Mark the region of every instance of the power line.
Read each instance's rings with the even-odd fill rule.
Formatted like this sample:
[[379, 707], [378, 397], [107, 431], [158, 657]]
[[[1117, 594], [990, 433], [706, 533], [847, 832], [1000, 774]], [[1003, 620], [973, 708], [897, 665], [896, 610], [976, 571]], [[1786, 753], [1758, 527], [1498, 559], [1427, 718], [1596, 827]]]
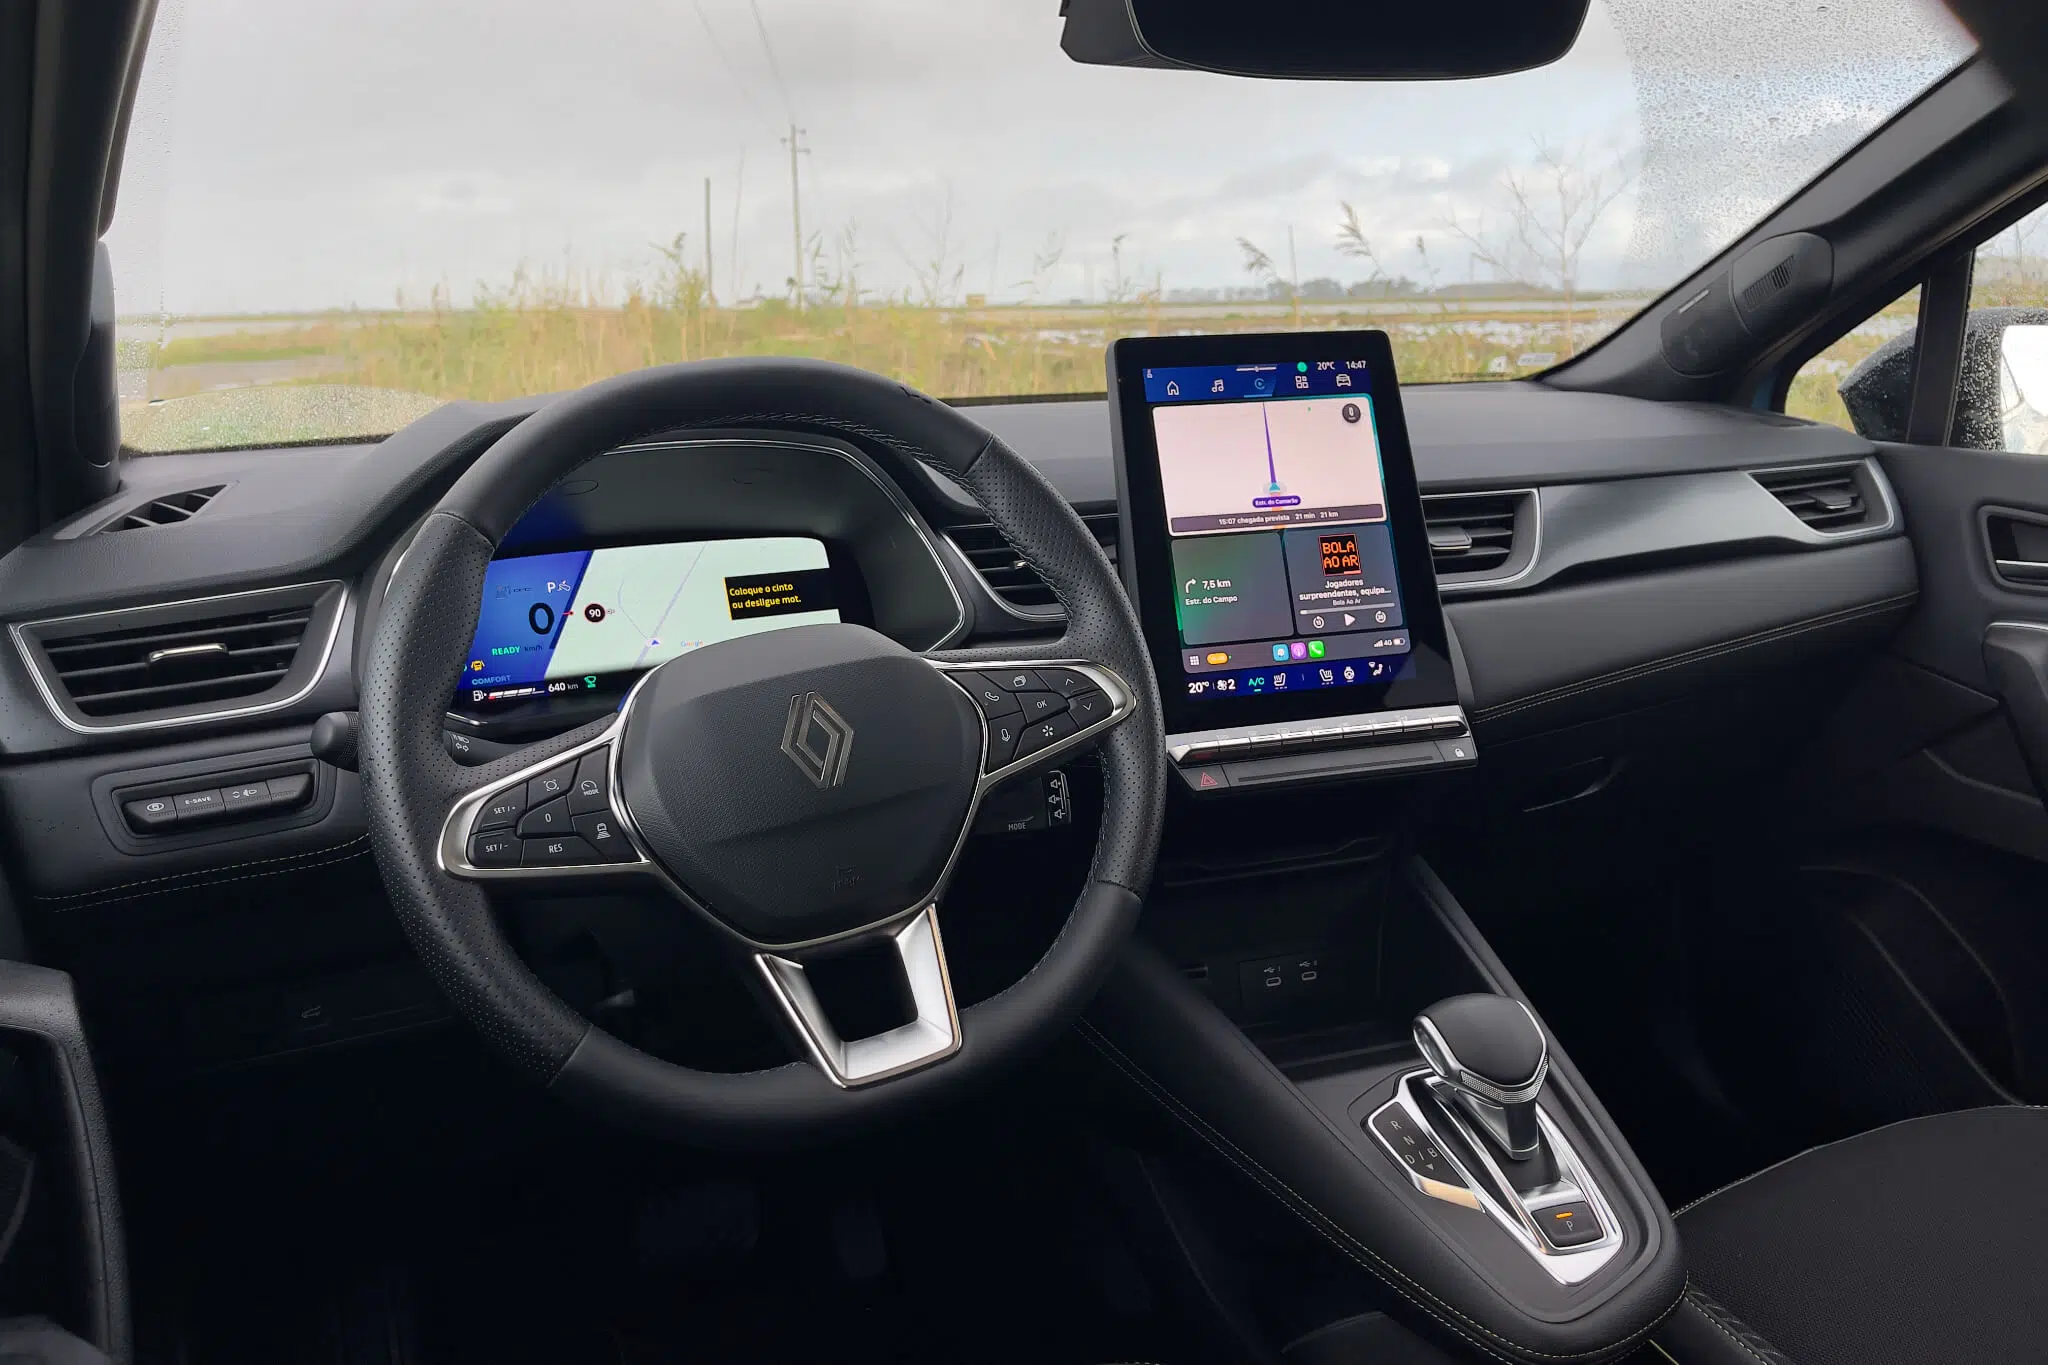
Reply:
[[749, 0], [749, 4], [773, 80], [781, 96], [788, 121], [793, 125], [795, 121], [793, 106], [770, 40], [757, 0]]
[[692, 4], [709, 45], [731, 83], [752, 115], [761, 125], [764, 130], [773, 134], [774, 124], [756, 104], [745, 82], [740, 79], [737, 69], [719, 41], [700, 0], [692, 0]]

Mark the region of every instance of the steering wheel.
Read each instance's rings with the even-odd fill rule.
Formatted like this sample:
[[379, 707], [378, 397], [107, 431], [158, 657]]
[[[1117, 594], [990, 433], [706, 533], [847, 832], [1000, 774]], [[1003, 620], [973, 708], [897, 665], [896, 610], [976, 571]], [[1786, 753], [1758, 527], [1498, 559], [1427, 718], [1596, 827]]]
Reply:
[[[814, 361], [745, 359], [672, 365], [609, 379], [548, 404], [500, 438], [452, 486], [421, 526], [389, 584], [362, 678], [360, 760], [372, 848], [408, 939], [458, 1010], [525, 1073], [568, 1100], [685, 1141], [725, 1144], [818, 1137], [918, 1108], [1049, 1042], [1088, 1002], [1135, 924], [1160, 840], [1166, 766], [1155, 682], [1136, 618], [1096, 540], [1039, 472], [962, 413], [866, 371]], [[752, 426], [822, 431], [919, 460], [966, 486], [1009, 542], [1041, 573], [1068, 614], [1061, 639], [996, 650], [914, 651], [857, 624], [812, 625], [741, 637], [678, 656], [644, 675], [614, 715], [473, 769], [457, 765], [443, 747], [444, 711], [464, 666], [493, 552], [524, 514], [565, 475], [602, 453], [664, 432]], [[633, 1048], [573, 1011], [525, 966], [501, 933], [488, 900], [491, 888], [607, 890], [653, 887], [710, 924], [804, 1059], [773, 1069], [724, 1074], [686, 1068]], [[1102, 825], [1088, 879], [1055, 941], [1028, 973], [997, 995], [964, 1008], [955, 1003], [940, 930], [940, 903], [984, 792], [1006, 777], [1088, 743], [1100, 743], [1104, 783]], [[820, 958], [875, 941], [894, 945], [915, 1019], [877, 1035], [842, 1038], [806, 974]]]

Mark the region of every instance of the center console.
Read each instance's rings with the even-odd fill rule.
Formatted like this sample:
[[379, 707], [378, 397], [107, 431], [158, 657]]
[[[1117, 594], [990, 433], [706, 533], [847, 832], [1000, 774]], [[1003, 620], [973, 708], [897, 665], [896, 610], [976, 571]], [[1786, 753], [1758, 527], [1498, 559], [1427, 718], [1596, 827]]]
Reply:
[[1435, 591], [1428, 538], [1390, 350], [1384, 332], [1125, 338], [1111, 347], [1108, 381], [1122, 520], [1119, 563], [1141, 619], [1161, 687], [1170, 756], [1189, 791], [1205, 798], [1240, 789], [1472, 765], [1477, 752], [1458, 699], [1446, 624]]
[[[1392, 358], [1380, 332], [1122, 339], [1112, 349], [1109, 378], [1122, 504], [1120, 561], [1160, 682], [1169, 754], [1186, 793], [1163, 846], [1141, 936], [1088, 1013], [1081, 1031], [1111, 1071], [1179, 1122], [1179, 1131], [1257, 1187], [1374, 1290], [1365, 1306], [1423, 1334], [1454, 1356], [1541, 1362], [1614, 1360], [1637, 1348], [1679, 1301], [1685, 1278], [1670, 1213], [1601, 1104], [1447, 888], [1411, 849], [1432, 805], [1453, 788], [1408, 780], [1477, 763], [1435, 580]], [[1329, 1358], [1388, 1358], [1358, 1341]]]

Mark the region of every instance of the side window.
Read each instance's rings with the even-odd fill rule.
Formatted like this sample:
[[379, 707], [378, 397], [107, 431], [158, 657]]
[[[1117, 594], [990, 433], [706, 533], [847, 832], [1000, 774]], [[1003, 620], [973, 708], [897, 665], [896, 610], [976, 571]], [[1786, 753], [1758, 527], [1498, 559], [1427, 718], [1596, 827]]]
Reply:
[[2048, 205], [1981, 242], [1974, 253], [1972, 284], [1957, 398], [1954, 444], [2029, 454], [2048, 454]]
[[1912, 347], [1920, 302], [1920, 289], [1917, 285], [1858, 324], [1802, 366], [1791, 381], [1784, 406], [1788, 414], [1872, 435], [1904, 431], [1906, 413], [1900, 409], [1910, 380]]

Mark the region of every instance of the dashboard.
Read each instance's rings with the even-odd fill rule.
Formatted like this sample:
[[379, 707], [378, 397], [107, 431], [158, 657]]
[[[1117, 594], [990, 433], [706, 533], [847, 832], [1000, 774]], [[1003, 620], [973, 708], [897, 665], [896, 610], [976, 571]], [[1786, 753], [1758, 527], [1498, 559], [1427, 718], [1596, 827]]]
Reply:
[[[1166, 561], [1255, 535], [1281, 560], [1254, 627], [1195, 628], [1170, 642], [1170, 692], [1221, 708], [1168, 718], [1186, 761], [1209, 731], [1277, 725], [1280, 748], [1325, 725], [1267, 713], [1282, 644], [1290, 692], [1301, 670], [1340, 669], [1358, 637], [1394, 641], [1442, 598], [1442, 690], [1412, 696], [1330, 684], [1344, 715], [1425, 723], [1438, 701], [1463, 717], [1484, 759], [1470, 781], [1489, 791], [1539, 759], [1523, 740], [1546, 735], [1541, 764], [1571, 764], [1609, 741], [1591, 726], [1797, 658], [1880, 639], [1910, 606], [1918, 586], [1913, 554], [1871, 447], [1851, 434], [1762, 414], [1566, 393], [1520, 382], [1401, 390], [1419, 512], [1414, 566], [1384, 552], [1399, 523], [1371, 516], [1374, 487], [1298, 488], [1303, 507], [1335, 512], [1323, 525], [1189, 526], [1224, 514], [1201, 482], [1173, 484], [1182, 532], [1158, 523]], [[31, 906], [75, 910], [361, 855], [364, 825], [355, 775], [315, 763], [308, 800], [145, 835], [124, 818], [126, 800], [265, 783], [307, 760], [313, 719], [356, 705], [355, 666], [412, 529], [451, 480], [532, 404], [450, 405], [381, 443], [132, 460], [123, 494], [0, 559], [11, 649], [0, 650], [0, 792], [15, 889]], [[957, 485], [894, 452], [795, 429], [699, 432], [648, 441], [601, 456], [540, 502], [503, 546], [474, 642], [470, 685], [449, 700], [451, 745], [472, 761], [610, 709], [637, 669], [719, 635], [834, 618], [864, 623], [915, 650], [1006, 643], [1059, 632], [1058, 607], [1026, 596], [1030, 567], [986, 550], [983, 514]], [[51, 703], [80, 640], [100, 649], [129, 630], [203, 630], [248, 606], [298, 651], [283, 682], [167, 717], [66, 715]], [[1119, 545], [1112, 405], [1098, 399], [974, 406], [972, 415], [1034, 463], [1135, 573], [1139, 552]], [[1836, 470], [1868, 492], [1872, 518], [1843, 534], [1813, 530], [1770, 492], [1772, 470]], [[199, 485], [220, 489], [203, 513], [173, 527], [102, 534], [114, 512]], [[1483, 511], [1512, 545], [1484, 572], [1461, 571], [1444, 550]], [[1313, 624], [1353, 603], [1398, 614], [1364, 633]], [[1206, 404], [1181, 403], [1167, 430], [1200, 446]], [[1186, 692], [1229, 675], [1243, 689], [1265, 674], [1260, 701]], [[1364, 441], [1338, 404], [1318, 419], [1340, 440]], [[1237, 364], [1296, 362], [1340, 361], [1337, 353], [1239, 358]], [[1281, 467], [1283, 436], [1266, 482], [1300, 483]], [[1185, 764], [1191, 796], [1204, 764]]]

